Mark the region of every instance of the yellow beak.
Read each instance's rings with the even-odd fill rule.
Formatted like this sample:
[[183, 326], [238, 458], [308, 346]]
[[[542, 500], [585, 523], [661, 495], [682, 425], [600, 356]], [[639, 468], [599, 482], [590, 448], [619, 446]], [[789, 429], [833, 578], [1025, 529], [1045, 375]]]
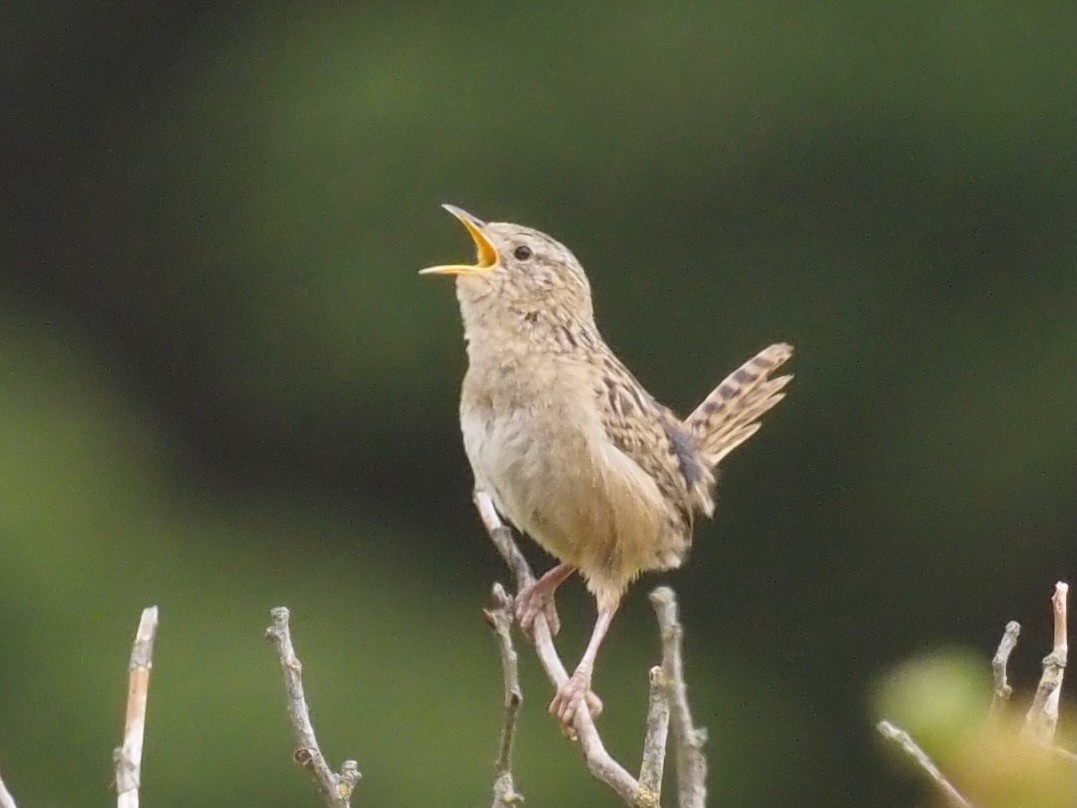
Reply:
[[486, 226], [484, 222], [471, 214], [458, 207], [448, 204], [442, 206], [460, 221], [468, 231], [475, 243], [477, 250], [477, 261], [476, 265], [455, 264], [435, 266], [420, 270], [419, 274], [459, 275], [478, 274], [489, 271], [496, 266], [499, 258], [497, 249], [481, 230]]

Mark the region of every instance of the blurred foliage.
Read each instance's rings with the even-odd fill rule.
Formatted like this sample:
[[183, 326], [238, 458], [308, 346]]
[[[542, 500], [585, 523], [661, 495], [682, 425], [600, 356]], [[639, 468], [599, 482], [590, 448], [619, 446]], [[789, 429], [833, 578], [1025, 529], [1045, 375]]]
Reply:
[[[737, 363], [777, 338], [797, 344], [795, 389], [756, 440], [727, 464], [716, 521], [700, 527], [693, 562], [669, 579], [681, 595], [693, 702], [709, 733], [715, 804], [912, 805], [920, 782], [886, 765], [872, 731], [869, 684], [900, 660], [952, 642], [973, 648], [982, 672], [1006, 619], [1026, 623], [1023, 647], [1044, 647], [1049, 628], [1034, 621], [1055, 579], [1075, 576], [1077, 197], [1072, 3], [713, 3], [528, 5], [426, 3], [120, 3], [6, 4], [0, 11], [0, 268], [0, 770], [22, 804], [105, 804], [121, 725], [126, 659], [140, 607], [158, 602], [163, 618], [151, 695], [143, 796], [147, 804], [315, 804], [311, 783], [290, 765], [279, 670], [261, 636], [271, 605], [289, 604], [320, 736], [331, 759], [359, 758], [363, 804], [478, 804], [487, 800], [499, 712], [498, 658], [478, 616], [493, 580], [505, 576], [469, 508], [470, 478], [456, 428], [456, 396], [464, 358], [450, 285], [415, 278], [419, 267], [468, 255], [467, 239], [436, 204], [451, 200], [486, 218], [526, 222], [565, 240], [589, 269], [604, 334], [654, 394], [685, 412]], [[619, 757], [636, 759], [656, 638], [644, 595], [653, 577], [632, 591], [601, 658], [596, 684], [608, 707], [601, 727]], [[517, 782], [532, 804], [611, 804], [543, 713], [550, 690], [527, 657]], [[594, 607], [577, 585], [563, 594], [566, 657], [581, 650]], [[1034, 686], [1039, 659], [1023, 658], [1012, 670], [1018, 689]], [[987, 702], [940, 687], [938, 708]]]
[[[1000, 715], [989, 718], [983, 706], [992, 699], [992, 686], [982, 655], [951, 651], [939, 651], [903, 663], [879, 681], [875, 710], [908, 731], [970, 804], [987, 808], [1020, 808], [1025, 805], [1040, 808], [1066, 808], [1077, 803], [1077, 783], [1073, 762], [1051, 753], [1022, 738], [1023, 712], [1028, 709], [1028, 699], [1020, 699]], [[895, 745], [892, 750], [895, 762], [926, 781], [926, 775]], [[1072, 722], [1064, 735], [1056, 739], [1061, 747], [1072, 750], [1074, 743]], [[935, 803], [941, 806], [950, 804], [936, 791]]]

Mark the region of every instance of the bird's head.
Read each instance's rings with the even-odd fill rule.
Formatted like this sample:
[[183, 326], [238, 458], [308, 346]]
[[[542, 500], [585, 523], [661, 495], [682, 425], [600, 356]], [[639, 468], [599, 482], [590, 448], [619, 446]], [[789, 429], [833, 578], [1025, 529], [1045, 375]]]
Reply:
[[444, 205], [468, 230], [477, 248], [476, 264], [455, 264], [436, 266], [421, 270], [420, 275], [455, 275], [458, 295], [465, 321], [491, 317], [528, 317], [545, 314], [559, 320], [568, 319], [589, 322], [593, 320], [590, 287], [582, 267], [570, 250], [551, 237], [533, 229], [510, 223], [487, 223], [455, 206]]

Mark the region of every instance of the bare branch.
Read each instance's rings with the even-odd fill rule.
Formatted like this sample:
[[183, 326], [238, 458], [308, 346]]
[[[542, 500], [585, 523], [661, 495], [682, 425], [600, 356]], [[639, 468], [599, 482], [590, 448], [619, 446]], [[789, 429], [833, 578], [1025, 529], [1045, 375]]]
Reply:
[[707, 739], [706, 729], [694, 727], [687, 698], [687, 689], [683, 673], [682, 647], [683, 643], [683, 628], [679, 622], [677, 602], [673, 590], [668, 587], [659, 587], [651, 593], [650, 598], [658, 619], [662, 640], [663, 674], [672, 695], [672, 723], [677, 764], [678, 796], [680, 808], [702, 808], [706, 802], [706, 785], [707, 764], [702, 748]]
[[[521, 589], [536, 580], [527, 561], [513, 539], [511, 529], [502, 522], [489, 495], [482, 491], [476, 490], [473, 497], [476, 508], [487, 531], [506, 564], [515, 577], [517, 589]], [[545, 619], [541, 618], [544, 625]]]
[[152, 666], [153, 649], [158, 623], [158, 607], [152, 606], [143, 609], [134, 640], [129, 666], [129, 682], [123, 746], [115, 749], [113, 754], [117, 792], [117, 808], [138, 808], [149, 679]]
[[310, 771], [328, 808], [349, 808], [352, 794], [361, 776], [356, 760], [345, 760], [339, 773], [333, 772], [328, 765], [317, 743], [311, 721], [302, 683], [302, 664], [295, 654], [289, 631], [289, 611], [285, 606], [271, 609], [272, 623], [266, 630], [265, 636], [276, 644], [283, 672], [288, 699], [288, 715], [294, 731], [297, 746], [294, 756], [295, 761]]
[[1067, 604], [1068, 584], [1060, 581], [1056, 585], [1052, 600], [1054, 620], [1054, 638], [1052, 651], [1043, 661], [1043, 672], [1031, 706], [1027, 712], [1024, 732], [1040, 744], [1047, 746], [1052, 745], [1058, 720], [1060, 695], [1068, 653]]
[[4, 782], [2, 777], [0, 777], [0, 808], [17, 808], [17, 805], [12, 795], [8, 790]]
[[485, 611], [485, 615], [497, 639], [501, 657], [504, 685], [504, 712], [498, 756], [495, 766], [495, 775], [493, 808], [509, 808], [522, 802], [524, 797], [515, 790], [512, 772], [512, 752], [517, 718], [523, 697], [519, 682], [518, 660], [511, 636], [511, 627], [513, 620], [512, 601], [500, 583], [493, 586], [494, 608]]
[[938, 768], [930, 758], [908, 733], [884, 719], [876, 725], [878, 730], [885, 738], [896, 743], [925, 770], [938, 786], [951, 804], [960, 808], [972, 808], [972, 804], [961, 795], [953, 785]]
[[1070, 763], [1077, 764], [1077, 753], [1068, 750], [1054, 745], [1043, 745], [1040, 747], [1048, 753], [1062, 760]]
[[[628, 805], [648, 805], [647, 795], [642, 792], [639, 784], [606, 750], [588, 710], [577, 710], [574, 719], [574, 730], [589, 771], [597, 779], [605, 783]], [[474, 502], [485, 527], [498, 550], [514, 575], [517, 591], [535, 580], [529, 565], [513, 539], [511, 530], [502, 523], [488, 494], [476, 490]], [[538, 614], [533, 625], [533, 642], [541, 664], [555, 687], [559, 688], [570, 678], [556, 650], [544, 615]]]
[[1009, 699], [1012, 693], [1012, 687], [1008, 684], [1007, 673], [1008, 660], [1017, 642], [1021, 628], [1020, 624], [1015, 621], [1009, 621], [1006, 626], [1004, 633], [992, 662], [992, 667], [994, 683], [994, 694], [991, 707], [991, 714], [997, 714]]
[[659, 805], [661, 800], [661, 792], [670, 718], [669, 688], [662, 667], [656, 666], [649, 671], [650, 684], [646, 734], [644, 744], [639, 781], [641, 790], [652, 795], [654, 805]]

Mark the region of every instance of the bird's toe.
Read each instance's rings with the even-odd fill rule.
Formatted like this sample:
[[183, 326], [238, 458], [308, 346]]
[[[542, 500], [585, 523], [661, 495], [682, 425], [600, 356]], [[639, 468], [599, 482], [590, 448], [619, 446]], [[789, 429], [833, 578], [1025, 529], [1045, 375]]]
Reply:
[[545, 617], [551, 636], [556, 636], [560, 629], [560, 622], [554, 598], [542, 587], [533, 584], [519, 592], [515, 600], [516, 617], [518, 625], [529, 636], [533, 636], [534, 622], [540, 614]]
[[574, 739], [576, 734], [573, 726], [578, 708], [585, 704], [593, 718], [602, 712], [603, 706], [601, 701], [590, 689], [590, 677], [585, 672], [577, 670], [559, 689], [549, 707], [549, 712], [558, 719], [563, 732], [569, 737]]

